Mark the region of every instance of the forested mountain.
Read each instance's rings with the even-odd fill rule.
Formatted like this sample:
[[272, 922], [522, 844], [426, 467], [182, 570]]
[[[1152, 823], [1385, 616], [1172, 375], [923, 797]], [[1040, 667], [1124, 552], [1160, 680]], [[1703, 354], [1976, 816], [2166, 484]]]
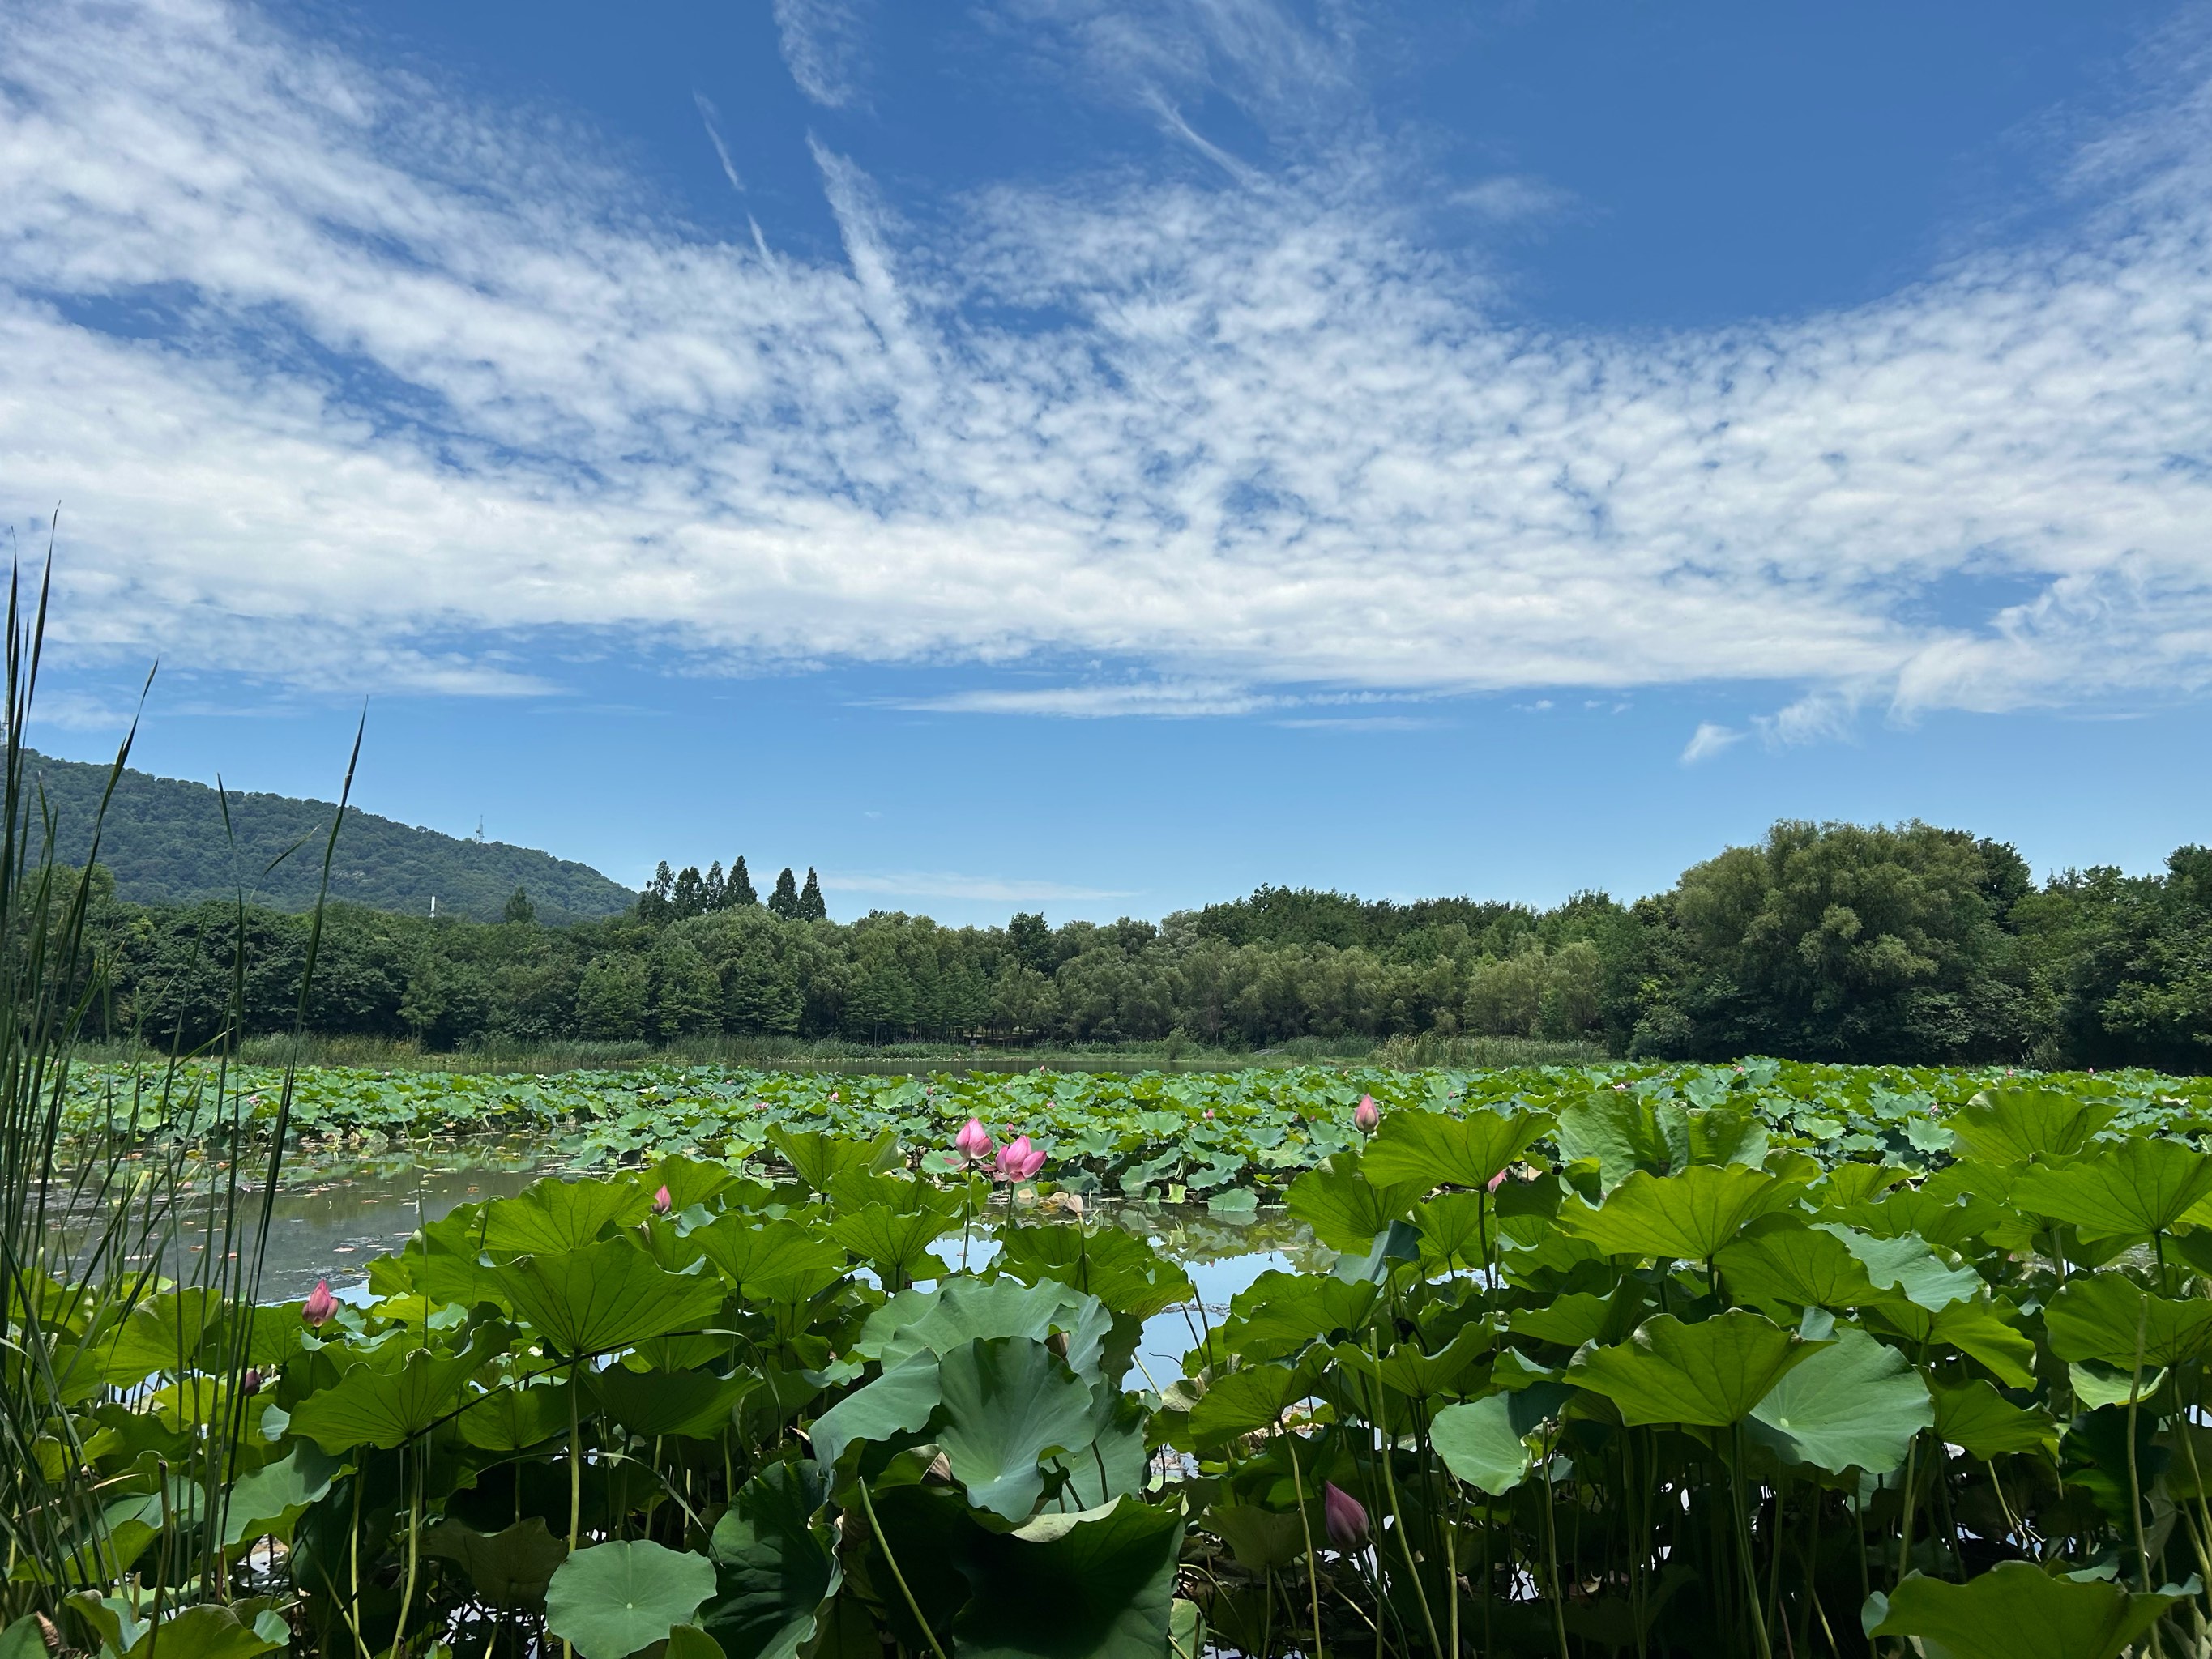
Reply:
[[[118, 899], [156, 905], [234, 897], [240, 887], [271, 909], [298, 911], [312, 908], [320, 885], [323, 851], [336, 805], [318, 800], [228, 790], [229, 826], [214, 787], [127, 769], [118, 784], [102, 829], [99, 862], [113, 874]], [[349, 808], [331, 872], [332, 898], [379, 909], [427, 914], [434, 895], [440, 914], [495, 922], [518, 887], [524, 889], [538, 921], [556, 923], [602, 916], [627, 908], [637, 896], [586, 866], [506, 843], [459, 838]], [[26, 760], [57, 820], [58, 859], [82, 864], [110, 768], [28, 754]], [[270, 869], [286, 848], [307, 842]]]

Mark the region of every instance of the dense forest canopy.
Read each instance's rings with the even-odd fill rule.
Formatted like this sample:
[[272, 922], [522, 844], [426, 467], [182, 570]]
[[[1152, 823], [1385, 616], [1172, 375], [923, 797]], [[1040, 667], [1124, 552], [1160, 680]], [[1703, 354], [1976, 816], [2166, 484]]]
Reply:
[[[94, 820], [101, 822], [100, 862], [113, 874], [118, 897], [153, 904], [232, 898], [242, 889], [274, 910], [312, 908], [321, 884], [323, 852], [336, 805], [316, 800], [226, 790], [125, 769], [102, 820], [98, 811], [111, 768], [64, 761], [26, 751], [27, 766], [56, 823], [58, 858], [82, 864]], [[440, 913], [483, 921], [497, 921], [515, 888], [526, 887], [538, 918], [549, 922], [604, 916], [629, 908], [637, 895], [586, 866], [506, 843], [453, 837], [349, 808], [331, 878], [331, 896], [351, 904], [428, 915], [434, 896]]]
[[[2011, 847], [1916, 823], [1892, 828], [1783, 822], [1759, 846], [1732, 848], [1686, 871], [1669, 891], [1629, 904], [1586, 893], [1551, 909], [1458, 899], [1397, 904], [1277, 887], [1162, 920], [1050, 925], [1036, 914], [979, 929], [885, 911], [843, 925], [823, 915], [817, 883], [781, 871], [764, 903], [740, 859], [727, 872], [665, 870], [625, 913], [550, 927], [536, 890], [509, 890], [486, 922], [332, 907], [311, 999], [313, 1029], [327, 1034], [413, 1036], [434, 1047], [562, 1038], [635, 1039], [714, 1033], [1012, 1042], [1188, 1040], [1252, 1048], [1302, 1036], [1358, 1040], [1425, 1033], [1582, 1038], [1630, 1055], [1705, 1060], [1757, 1052], [1812, 1060], [2204, 1067], [2212, 1057], [2212, 849], [2181, 848], [2156, 876], [2072, 870], [2038, 885]], [[229, 904], [133, 905], [114, 886], [98, 918], [113, 1024], [165, 1042], [204, 1042], [228, 1020], [238, 913]], [[254, 1032], [289, 1029], [307, 929], [299, 915], [249, 910], [245, 1026]]]

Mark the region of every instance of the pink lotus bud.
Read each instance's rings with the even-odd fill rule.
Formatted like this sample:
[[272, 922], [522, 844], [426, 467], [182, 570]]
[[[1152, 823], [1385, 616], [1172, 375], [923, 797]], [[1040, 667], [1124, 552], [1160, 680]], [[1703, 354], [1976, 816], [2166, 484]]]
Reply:
[[263, 1385], [262, 1373], [257, 1368], [248, 1368], [242, 1376], [240, 1387], [244, 1395], [250, 1396], [258, 1394]]
[[1040, 1149], [1036, 1148], [1025, 1134], [1000, 1148], [994, 1178], [1003, 1182], [1017, 1182], [1031, 1178], [1042, 1165], [1045, 1156]]
[[1508, 1169], [1501, 1169], [1486, 1182], [1486, 1190], [1494, 1194], [1506, 1180], [1509, 1173]]
[[1323, 1498], [1325, 1524], [1329, 1540], [1340, 1550], [1353, 1550], [1364, 1543], [1369, 1534], [1369, 1517], [1364, 1506], [1354, 1498], [1332, 1482], [1324, 1482]]
[[1212, 1109], [1207, 1109], [1203, 1113], [1203, 1118], [1208, 1120], [1212, 1120], [1215, 1115]]
[[1378, 1127], [1380, 1116], [1379, 1109], [1370, 1095], [1363, 1095], [1353, 1114], [1353, 1121], [1356, 1127], [1364, 1134], [1373, 1134]]
[[319, 1328], [336, 1315], [338, 1304], [326, 1281], [320, 1280], [306, 1299], [301, 1310], [301, 1317], [310, 1328]]
[[653, 1211], [657, 1215], [665, 1215], [670, 1212], [672, 1203], [672, 1194], [668, 1187], [664, 1183], [657, 1191], [653, 1200]]
[[964, 1157], [970, 1159], [981, 1159], [990, 1156], [994, 1145], [993, 1139], [977, 1118], [970, 1117], [954, 1138], [954, 1147]]

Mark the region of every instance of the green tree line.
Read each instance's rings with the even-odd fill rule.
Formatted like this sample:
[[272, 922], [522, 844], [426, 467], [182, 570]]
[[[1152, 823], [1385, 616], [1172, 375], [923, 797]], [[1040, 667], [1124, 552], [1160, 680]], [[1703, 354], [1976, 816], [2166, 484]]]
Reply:
[[[952, 927], [892, 911], [842, 924], [827, 919], [817, 880], [783, 871], [763, 903], [744, 865], [660, 872], [633, 908], [617, 916], [546, 926], [518, 890], [498, 921], [410, 916], [339, 903], [327, 915], [312, 994], [310, 1026], [323, 1035], [412, 1036], [434, 1047], [539, 1040], [667, 1038], [702, 1033], [1014, 1043], [1184, 1039], [1229, 1047], [1426, 1033], [1589, 1039], [1622, 1054], [1698, 1060], [1757, 1052], [1802, 1059], [2204, 1067], [2212, 1053], [2212, 848], [2183, 847], [2156, 876], [2070, 870], [2038, 884], [2012, 847], [1917, 823], [1887, 828], [1782, 822], [1757, 846], [1733, 848], [1685, 872], [1670, 890], [1627, 904], [1590, 892], [1550, 909], [1460, 898], [1401, 904], [1280, 887], [1153, 921], [1048, 923], [1032, 913], [994, 927]], [[109, 1028], [189, 1046], [223, 1030], [240, 960], [236, 904], [134, 905], [108, 888], [97, 920]], [[247, 1034], [289, 1028], [307, 935], [301, 916], [248, 907], [242, 970]]]

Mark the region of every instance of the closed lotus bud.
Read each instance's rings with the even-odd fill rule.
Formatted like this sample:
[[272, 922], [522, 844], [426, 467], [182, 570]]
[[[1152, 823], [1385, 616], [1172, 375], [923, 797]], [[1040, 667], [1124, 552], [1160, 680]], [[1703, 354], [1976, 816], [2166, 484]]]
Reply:
[[301, 1312], [302, 1320], [311, 1328], [319, 1328], [336, 1315], [338, 1304], [325, 1280], [319, 1280], [318, 1284], [306, 1299]]
[[1363, 1095], [1353, 1113], [1353, 1121], [1356, 1127], [1364, 1134], [1373, 1134], [1379, 1125], [1380, 1113], [1376, 1103], [1370, 1095]]
[[1509, 1169], [1502, 1168], [1486, 1183], [1488, 1192], [1495, 1193], [1506, 1180], [1510, 1172]]
[[249, 1367], [244, 1373], [240, 1380], [240, 1388], [245, 1395], [251, 1396], [258, 1394], [263, 1385], [263, 1378], [259, 1370]]
[[964, 1157], [972, 1160], [987, 1158], [991, 1154], [994, 1145], [992, 1137], [977, 1118], [970, 1117], [954, 1138], [954, 1147]]
[[1352, 1496], [1332, 1482], [1324, 1482], [1323, 1496], [1325, 1526], [1329, 1540], [1340, 1550], [1353, 1550], [1364, 1544], [1369, 1534], [1369, 1517], [1364, 1506]]
[[657, 1190], [653, 1201], [653, 1212], [658, 1215], [666, 1215], [672, 1208], [672, 1200], [669, 1188], [665, 1183]]

